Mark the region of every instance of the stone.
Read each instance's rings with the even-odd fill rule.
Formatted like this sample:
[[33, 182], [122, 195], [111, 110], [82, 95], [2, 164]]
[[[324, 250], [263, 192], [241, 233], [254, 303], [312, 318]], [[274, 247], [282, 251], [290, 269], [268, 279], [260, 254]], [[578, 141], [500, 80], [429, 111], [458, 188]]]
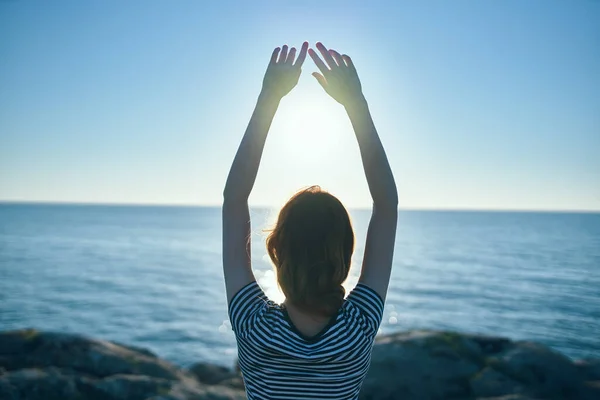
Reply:
[[30, 329], [0, 333], [0, 365], [4, 366], [0, 374], [0, 398], [10, 400], [143, 400], [150, 398], [169, 400], [245, 400], [244, 389], [222, 386], [207, 386], [200, 382], [191, 373], [157, 357], [152, 352], [134, 347], [72, 334], [49, 332], [41, 332]]
[[554, 399], [577, 398], [583, 382], [575, 364], [567, 357], [543, 345], [532, 342], [523, 341], [514, 342], [501, 353], [486, 360], [488, 365], [507, 376], [527, 387], [525, 391], [529, 396]]
[[207, 384], [213, 385], [234, 377], [238, 375], [233, 371], [225, 367], [200, 362], [194, 364], [188, 368], [188, 371], [200, 382]]
[[410, 399], [462, 399], [470, 397], [471, 393], [469, 378], [479, 371], [481, 358], [474, 346], [465, 346], [460, 335], [442, 332], [416, 331], [383, 336], [378, 338], [374, 347], [370, 370], [364, 382], [360, 397], [361, 400], [384, 400], [397, 398]]
[[523, 391], [522, 385], [518, 382], [490, 367], [486, 367], [476, 374], [470, 381], [472, 394], [477, 397], [495, 397], [518, 393]]
[[588, 381], [593, 381], [600, 380], [600, 359], [584, 359], [582, 360], [578, 360], [574, 363], [576, 368], [578, 369], [579, 373], [583, 380]]
[[20, 369], [22, 370], [8, 372], [0, 376], [0, 393], [3, 393], [2, 399], [12, 399], [19, 400], [23, 399], [34, 400], [56, 400], [81, 398], [76, 381], [56, 368], [48, 368], [44, 369], [32, 368]]
[[583, 387], [580, 391], [580, 400], [596, 400], [600, 399], [600, 380], [598, 381], [586, 381], [583, 386]]
[[477, 398], [477, 400], [542, 400], [538, 398], [534, 398], [527, 396], [516, 394], [517, 395], [513, 394], [509, 395], [497, 397], [493, 397]]
[[170, 380], [139, 375], [114, 375], [98, 381], [96, 388], [107, 395], [105, 397], [117, 400], [143, 400], [156, 393], [165, 394], [170, 391], [172, 384]]
[[7, 370], [11, 370], [35, 367], [55, 367], [73, 370], [97, 377], [102, 377], [118, 374], [143, 375], [166, 379], [180, 379], [183, 372], [168, 362], [141, 352], [106, 341], [88, 338], [78, 335], [49, 332], [39, 332], [31, 330], [0, 332], [0, 364]]
[[243, 390], [245, 389], [243, 379], [241, 375], [240, 376], [236, 376], [219, 382], [219, 385], [236, 389], [240, 389]]
[[[588, 359], [574, 362], [567, 357], [540, 344], [490, 336], [431, 331], [411, 331], [379, 336], [374, 346], [370, 370], [365, 380], [360, 396], [360, 400], [474, 400], [538, 400], [555, 399], [600, 400], [600, 360]], [[200, 362], [184, 369], [163, 360], [150, 351], [132, 346], [70, 334], [25, 329], [0, 333], [0, 400], [246, 400], [242, 376], [239, 370]]]

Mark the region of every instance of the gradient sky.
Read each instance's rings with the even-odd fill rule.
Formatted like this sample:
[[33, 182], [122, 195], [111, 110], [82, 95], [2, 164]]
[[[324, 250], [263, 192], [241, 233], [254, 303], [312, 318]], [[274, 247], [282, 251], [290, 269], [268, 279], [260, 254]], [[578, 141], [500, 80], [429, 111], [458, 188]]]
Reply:
[[[255, 103], [272, 48], [285, 43], [298, 46], [307, 39], [312, 45], [318, 40], [353, 57], [398, 184], [401, 208], [431, 208], [600, 210], [600, 2], [591, 0], [350, 1], [64, 1], [0, 0], [0, 200], [173, 204], [219, 204], [228, 170]], [[308, 58], [298, 87], [284, 99], [273, 124], [251, 201], [255, 205], [278, 205], [299, 187], [318, 183], [352, 207], [369, 207], [370, 199], [355, 139], [342, 108], [325, 94], [310, 74], [317, 69]]]

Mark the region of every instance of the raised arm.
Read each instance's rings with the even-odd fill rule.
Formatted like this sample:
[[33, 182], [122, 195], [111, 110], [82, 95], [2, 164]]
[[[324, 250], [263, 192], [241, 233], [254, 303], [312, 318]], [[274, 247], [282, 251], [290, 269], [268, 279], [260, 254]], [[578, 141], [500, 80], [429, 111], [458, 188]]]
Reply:
[[306, 55], [308, 43], [304, 43], [295, 63], [296, 49], [292, 47], [289, 51], [287, 45], [274, 50], [263, 81], [263, 86], [253, 113], [235, 157], [228, 176], [223, 194], [223, 266], [228, 303], [241, 288], [255, 280], [251, 267], [250, 236], [250, 218], [248, 204], [248, 198], [255, 182], [267, 134], [281, 99], [292, 90], [297, 83], [301, 72], [301, 67]]
[[359, 281], [372, 288], [385, 300], [391, 272], [398, 213], [398, 196], [395, 181], [384, 150], [371, 116], [356, 70], [350, 57], [328, 49], [322, 43], [317, 43], [317, 48], [323, 56], [324, 62], [312, 48], [308, 51], [321, 73], [312, 73], [328, 94], [345, 107], [351, 121], [359, 147], [363, 166], [373, 203], [372, 214], [368, 229], [361, 273]]

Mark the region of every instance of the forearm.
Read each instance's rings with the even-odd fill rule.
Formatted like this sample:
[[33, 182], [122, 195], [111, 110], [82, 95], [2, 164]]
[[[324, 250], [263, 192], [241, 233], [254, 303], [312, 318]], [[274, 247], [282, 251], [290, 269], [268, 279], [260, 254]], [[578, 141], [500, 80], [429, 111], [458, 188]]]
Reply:
[[398, 195], [395, 181], [384, 149], [377, 132], [365, 99], [362, 97], [345, 107], [351, 121], [358, 143], [364, 170], [375, 209], [393, 208], [397, 208], [398, 200]]
[[268, 132], [280, 101], [278, 97], [261, 92], [255, 108], [235, 157], [228, 176], [223, 195], [226, 200], [247, 200], [254, 185]]

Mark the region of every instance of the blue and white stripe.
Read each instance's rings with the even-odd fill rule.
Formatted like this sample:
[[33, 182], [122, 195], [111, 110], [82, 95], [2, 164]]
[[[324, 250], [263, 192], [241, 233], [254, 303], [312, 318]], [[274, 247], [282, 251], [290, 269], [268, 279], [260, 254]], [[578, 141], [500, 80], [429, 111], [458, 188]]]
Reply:
[[248, 399], [280, 399], [284, 400], [317, 399], [357, 399], [362, 382], [369, 368], [372, 346], [382, 318], [384, 305], [380, 296], [368, 286], [359, 283], [349, 295], [340, 309], [327, 328], [314, 338], [304, 338], [291, 323], [283, 307], [269, 300], [256, 282], [252, 282], [240, 290], [232, 299], [229, 306], [229, 314], [233, 330], [237, 338], [239, 362], [246, 388]]

